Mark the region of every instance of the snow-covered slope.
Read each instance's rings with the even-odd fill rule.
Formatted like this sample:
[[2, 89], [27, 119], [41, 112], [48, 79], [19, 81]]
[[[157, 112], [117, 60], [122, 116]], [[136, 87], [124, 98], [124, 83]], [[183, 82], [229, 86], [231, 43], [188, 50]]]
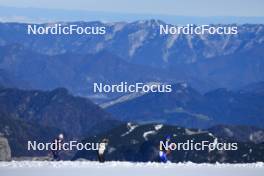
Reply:
[[192, 176], [257, 176], [262, 176], [264, 172], [264, 163], [244, 164], [205, 164], [183, 163], [174, 164], [170, 163], [166, 164], [150, 163], [140, 163], [118, 162], [109, 162], [102, 164], [95, 162], [82, 161], [68, 162], [48, 162], [28, 161], [20, 162], [15, 161], [11, 162], [0, 162], [0, 175], [7, 176], [31, 176], [35, 175], [42, 176], [60, 176], [58, 175], [67, 176], [73, 175], [76, 176], [85, 176], [89, 175], [94, 176], [134, 176], [138, 175], [145, 176], [161, 176], [168, 175], [173, 176], [177, 175]]

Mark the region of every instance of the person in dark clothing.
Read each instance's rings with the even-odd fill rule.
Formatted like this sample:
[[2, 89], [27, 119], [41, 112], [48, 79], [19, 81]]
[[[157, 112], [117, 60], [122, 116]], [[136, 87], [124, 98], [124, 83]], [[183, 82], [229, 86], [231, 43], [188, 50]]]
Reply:
[[99, 162], [105, 162], [105, 153], [109, 140], [108, 139], [104, 139], [100, 142], [98, 150], [98, 158]]
[[59, 149], [62, 144], [64, 139], [64, 135], [63, 134], [59, 134], [59, 136], [55, 139], [53, 143], [55, 143], [57, 147], [56, 150], [52, 150], [52, 154], [54, 162], [55, 161], [60, 161], [61, 159], [60, 155], [60, 151]]

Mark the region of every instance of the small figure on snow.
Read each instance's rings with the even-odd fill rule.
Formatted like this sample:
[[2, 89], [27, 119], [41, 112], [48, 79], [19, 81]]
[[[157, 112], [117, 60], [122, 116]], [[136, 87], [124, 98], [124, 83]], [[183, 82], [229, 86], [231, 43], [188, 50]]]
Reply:
[[109, 140], [108, 139], [104, 139], [99, 143], [98, 154], [98, 158], [99, 162], [105, 162], [105, 155], [104, 157], [105, 153]]
[[[159, 157], [159, 161], [165, 163], [168, 161], [168, 160], [167, 156], [172, 152], [168, 149], [167, 150], [162, 146], [160, 146]], [[166, 136], [165, 142], [170, 142], [171, 138], [170, 136]]]
[[61, 159], [60, 154], [60, 150], [62, 143], [63, 145], [64, 136], [63, 134], [59, 134], [57, 138], [55, 139], [53, 143], [55, 143], [57, 147], [56, 146], [56, 150], [52, 150], [52, 154], [54, 162], [55, 161], [60, 161]]

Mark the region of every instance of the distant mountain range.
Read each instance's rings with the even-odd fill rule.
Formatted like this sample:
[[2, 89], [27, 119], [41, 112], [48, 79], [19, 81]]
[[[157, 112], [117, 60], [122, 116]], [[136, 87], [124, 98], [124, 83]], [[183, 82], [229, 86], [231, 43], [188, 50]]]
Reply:
[[77, 10], [56, 9], [36, 8], [28, 7], [22, 8], [6, 6], [0, 6], [0, 21], [7, 22], [23, 22], [38, 23], [60, 21], [88, 21], [99, 20], [111, 22], [122, 21], [134, 21], [140, 19], [160, 19], [173, 24], [184, 24], [188, 23], [199, 24], [217, 24], [236, 23], [241, 24], [248, 23], [255, 24], [260, 23], [264, 24], [264, 17], [256, 17], [234, 16], [222, 16], [206, 17], [188, 16], [184, 16], [160, 14], [152, 14], [130, 13], [125, 13], [97, 11]]
[[[158, 20], [144, 20], [129, 23], [75, 22], [81, 26], [107, 26], [107, 34], [98, 36], [76, 35], [65, 36], [47, 35], [27, 35], [26, 30], [28, 25], [19, 23], [0, 23], [0, 83], [2, 87], [11, 87], [27, 89], [51, 90], [60, 87], [65, 87], [71, 94], [88, 97], [93, 101], [100, 104], [119, 119], [140, 122], [158, 122], [169, 123], [191, 127], [207, 127], [218, 124], [241, 124], [262, 127], [263, 114], [263, 97], [261, 84], [264, 80], [264, 26], [260, 24], [253, 25], [247, 24], [238, 26], [239, 35], [161, 35], [159, 35], [159, 25], [165, 23]], [[175, 89], [172, 93], [164, 94], [160, 93], [139, 95], [116, 93], [93, 93], [93, 83], [116, 84], [122, 81], [130, 83], [142, 82], [147, 83], [154, 82], [175, 84]], [[80, 104], [86, 104], [84, 103], [80, 98]], [[46, 26], [52, 24], [40, 24]], [[184, 84], [176, 84], [180, 81]], [[252, 91], [256, 86], [257, 90]]]
[[29, 91], [16, 89], [4, 88], [0, 88], [0, 132], [6, 136], [10, 142], [12, 152], [12, 156], [44, 155], [47, 155], [47, 152], [29, 151], [27, 149], [27, 140], [35, 140], [45, 142], [52, 142], [59, 133], [64, 133], [67, 140], [74, 139], [80, 140], [84, 136], [96, 134], [105, 131], [121, 124], [121, 122], [113, 119], [110, 114], [107, 113], [87, 99], [70, 95], [67, 90], [62, 88], [51, 91], [41, 91], [33, 90]]
[[[98, 53], [90, 54], [84, 54], [68, 53], [51, 56], [37, 53], [27, 49], [20, 45], [10, 45], [6, 46], [0, 47], [0, 52], [3, 56], [0, 59], [0, 67], [3, 68], [1, 76], [3, 81], [0, 80], [5, 87], [18, 87], [26, 89], [41, 89], [48, 90], [60, 87], [65, 87], [75, 94], [85, 96], [91, 96], [92, 98], [103, 99], [111, 98], [112, 94], [99, 94], [97, 95], [93, 94], [93, 83], [95, 82], [107, 84], [117, 84], [124, 80], [129, 83], [144, 82], [150, 82], [154, 80], [159, 81], [170, 80], [168, 72], [163, 70], [129, 63], [121, 58], [106, 51], [102, 51]], [[11, 72], [13, 75], [7, 74]]]
[[[213, 143], [226, 142], [238, 142], [238, 150], [234, 151], [226, 151], [220, 150], [208, 151], [210, 150], [198, 151], [192, 150], [186, 151], [180, 150], [172, 151], [168, 157], [171, 162], [185, 162], [189, 161], [197, 163], [213, 163], [217, 162], [224, 163], [234, 163], [255, 162], [264, 160], [263, 153], [264, 150], [263, 143], [254, 143], [248, 140], [243, 142], [234, 137], [231, 140], [222, 138], [207, 130], [202, 131], [202, 130], [183, 128], [179, 127], [156, 124], [139, 125], [137, 124], [128, 123], [120, 126], [98, 136], [88, 137], [82, 141], [83, 143], [92, 141], [97, 142], [105, 138], [109, 139], [109, 145], [105, 157], [107, 161], [111, 161], [115, 160], [122, 161], [135, 161], [139, 162], [158, 161], [159, 145], [159, 141], [164, 141], [165, 136], [171, 135], [171, 142], [181, 143], [191, 139], [196, 142], [209, 141]], [[98, 160], [96, 151], [89, 151], [81, 150], [83, 151], [78, 151], [73, 159], [75, 160], [79, 159]], [[217, 129], [221, 130], [221, 128], [216, 127], [214, 131]], [[239, 134], [234, 131], [235, 136]], [[228, 130], [229, 130], [229, 127], [224, 127]], [[247, 133], [249, 130], [245, 130]]]
[[[19, 23], [0, 23], [0, 69], [7, 73], [19, 81], [13, 81], [13, 85], [20, 88], [49, 90], [59, 87], [65, 87], [72, 93], [76, 95], [88, 96], [97, 102], [105, 102], [121, 95], [105, 94], [93, 94], [91, 88], [93, 82], [100, 82], [112, 84], [122, 81], [133, 82], [166, 82], [175, 83], [184, 81], [188, 83], [194, 88], [199, 91], [204, 92], [218, 88], [222, 88], [237, 89], [253, 82], [259, 82], [264, 80], [264, 57], [263, 53], [264, 43], [264, 26], [261, 24], [246, 24], [238, 26], [239, 35], [159, 35], [159, 25], [165, 23], [158, 20], [144, 20], [129, 23], [123, 22], [110, 23], [92, 22], [79, 22], [73, 23], [82, 26], [106, 26], [108, 34], [99, 36], [72, 35], [68, 36], [44, 35], [27, 35], [27, 25]], [[44, 27], [52, 24], [40, 24]], [[65, 24], [74, 24], [72, 23], [62, 23]]]
[[[1, 45], [5, 45], [20, 44], [26, 48], [42, 54], [55, 55], [67, 53], [80, 53], [78, 54], [96, 53], [103, 50], [107, 50], [113, 54], [132, 63], [158, 67], [168, 67], [172, 65], [184, 63], [196, 63], [211, 58], [229, 55], [240, 52], [248, 51], [257, 47], [263, 48], [263, 42], [264, 28], [263, 24], [251, 24], [238, 25], [238, 35], [210, 35], [206, 34], [202, 35], [188, 35], [184, 34], [176, 35], [160, 35], [159, 25], [165, 25], [165, 23], [159, 20], [143, 20], [128, 23], [124, 22], [109, 23], [95, 22], [77, 22], [61, 23], [65, 25], [73, 24], [84, 27], [89, 26], [106, 26], [106, 34], [97, 36], [85, 35], [43, 35], [27, 35], [27, 24], [17, 23], [0, 23]], [[55, 23], [47, 23], [45, 24], [40, 24], [40, 26], [49, 26]], [[221, 25], [222, 26], [231, 26], [231, 24]], [[11, 33], [16, 35], [9, 35]]]
[[[67, 36], [42, 35], [42, 36], [27, 35], [27, 25], [20, 23], [0, 23], [0, 131], [10, 142], [13, 155], [18, 156], [46, 155], [46, 153], [39, 153], [29, 152], [25, 150], [26, 141], [32, 139], [50, 141], [60, 132], [64, 132], [67, 139], [79, 139], [98, 141], [105, 137], [110, 139], [110, 150], [107, 156], [109, 160], [150, 161], [155, 160], [157, 150], [156, 145], [158, 140], [163, 139], [166, 134], [178, 135], [175, 139], [184, 139], [192, 137], [196, 140], [206, 139], [213, 141], [217, 139], [225, 141], [238, 141], [240, 148], [238, 152], [232, 153], [205, 152], [177, 153], [174, 162], [184, 161], [203, 162], [250, 162], [263, 161], [264, 98], [264, 24], [246, 24], [238, 26], [239, 34], [234, 36], [222, 35], [159, 35], [159, 25], [165, 23], [158, 20], [143, 20], [134, 22], [116, 22], [111, 23], [93, 22], [79, 22], [73, 23], [83, 26], [107, 26], [107, 34], [98, 36], [73, 35]], [[138, 82], [149, 83], [166, 83], [174, 85], [172, 93], [144, 93], [126, 94], [122, 93], [96, 94], [92, 91], [93, 83], [116, 84], [123, 81], [134, 83]], [[74, 159], [84, 158], [94, 160], [97, 155], [81, 151], [76, 154]], [[40, 24], [46, 26], [52, 24]]]
[[109, 112], [119, 119], [141, 123], [146, 123], [155, 122], [178, 125], [186, 127], [205, 128], [218, 124], [241, 125], [248, 125], [257, 126], [263, 128], [264, 112], [264, 104], [263, 100], [264, 96], [263, 91], [264, 87], [257, 86], [257, 89], [251, 89], [249, 93], [248, 88], [238, 91], [232, 91], [225, 89], [218, 89], [207, 93], [203, 95], [196, 91], [187, 84], [185, 83], [179, 83], [172, 87], [173, 91], [170, 93], [149, 93], [119, 101], [117, 100], [104, 107]]

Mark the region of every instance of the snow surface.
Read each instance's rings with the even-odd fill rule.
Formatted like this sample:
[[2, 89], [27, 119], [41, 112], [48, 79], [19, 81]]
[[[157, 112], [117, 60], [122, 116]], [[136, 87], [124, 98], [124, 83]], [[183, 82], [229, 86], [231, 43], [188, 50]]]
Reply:
[[148, 140], [148, 136], [151, 135], [155, 135], [157, 132], [153, 130], [149, 131], [148, 131], [144, 133], [143, 134], [143, 138], [146, 140]]
[[190, 162], [184, 163], [168, 163], [164, 164], [158, 163], [141, 163], [119, 162], [107, 162], [102, 164], [97, 162], [87, 161], [63, 161], [59, 162], [37, 161], [13, 161], [11, 162], [0, 162], [0, 175], [3, 176], [48, 176], [71, 176], [69, 175], [78, 176], [145, 176], [190, 176], [262, 176], [264, 172], [264, 163], [244, 164], [195, 164]]
[[125, 133], [121, 135], [123, 137], [131, 133], [134, 129], [138, 127], [138, 125], [134, 125], [131, 123], [127, 123], [127, 125], [128, 129], [130, 130]]
[[155, 129], [156, 131], [160, 130], [163, 126], [162, 124], [157, 124], [159, 125], [155, 125]]
[[136, 51], [136, 50], [142, 46], [144, 41], [146, 38], [148, 34], [148, 31], [143, 29], [141, 30], [140, 30], [134, 33], [130, 34], [129, 35], [129, 41], [130, 47], [129, 52], [129, 56], [132, 57]]

